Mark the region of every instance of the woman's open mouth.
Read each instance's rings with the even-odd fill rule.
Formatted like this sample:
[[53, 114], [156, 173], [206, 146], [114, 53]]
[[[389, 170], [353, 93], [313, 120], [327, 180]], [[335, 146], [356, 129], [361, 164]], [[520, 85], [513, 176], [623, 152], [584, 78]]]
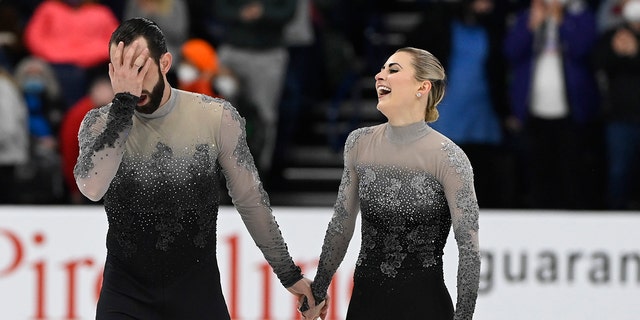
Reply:
[[389, 87], [383, 86], [378, 86], [377, 89], [378, 96], [379, 98], [388, 94], [392, 91], [391, 90]]

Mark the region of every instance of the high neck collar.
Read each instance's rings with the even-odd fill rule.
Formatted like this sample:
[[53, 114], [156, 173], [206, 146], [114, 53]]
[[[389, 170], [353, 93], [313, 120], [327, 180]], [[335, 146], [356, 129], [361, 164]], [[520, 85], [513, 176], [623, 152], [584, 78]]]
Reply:
[[430, 132], [430, 128], [425, 121], [421, 121], [403, 126], [394, 126], [388, 123], [386, 125], [385, 135], [390, 141], [394, 143], [405, 144], [413, 142], [423, 137]]
[[176, 100], [177, 94], [175, 88], [171, 88], [170, 96], [166, 103], [158, 108], [157, 110], [150, 114], [135, 111], [136, 115], [146, 119], [152, 119], [164, 117], [168, 114], [174, 109], [176, 105]]

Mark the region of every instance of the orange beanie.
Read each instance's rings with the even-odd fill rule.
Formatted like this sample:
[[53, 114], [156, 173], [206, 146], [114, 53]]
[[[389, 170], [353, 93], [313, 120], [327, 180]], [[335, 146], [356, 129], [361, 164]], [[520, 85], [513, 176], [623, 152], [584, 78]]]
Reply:
[[192, 39], [185, 42], [182, 47], [182, 53], [183, 59], [192, 64], [202, 72], [210, 72], [214, 74], [218, 72], [218, 58], [215, 50], [207, 41], [200, 39]]

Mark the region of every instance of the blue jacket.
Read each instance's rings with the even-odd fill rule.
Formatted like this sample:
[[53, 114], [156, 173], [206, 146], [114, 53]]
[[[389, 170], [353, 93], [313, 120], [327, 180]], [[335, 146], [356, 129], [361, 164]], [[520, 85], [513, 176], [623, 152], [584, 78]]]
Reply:
[[[559, 29], [559, 38], [562, 54], [566, 91], [572, 119], [579, 123], [585, 123], [595, 119], [600, 113], [600, 96], [592, 63], [592, 56], [598, 36], [595, 16], [588, 10], [583, 8], [579, 10], [565, 10], [565, 14]], [[533, 69], [538, 51], [534, 34], [528, 27], [529, 10], [525, 10], [519, 14], [514, 25], [509, 30], [504, 43], [505, 55], [510, 64], [511, 74], [509, 98], [512, 112], [521, 121], [526, 121], [529, 115], [530, 94], [533, 76]]]

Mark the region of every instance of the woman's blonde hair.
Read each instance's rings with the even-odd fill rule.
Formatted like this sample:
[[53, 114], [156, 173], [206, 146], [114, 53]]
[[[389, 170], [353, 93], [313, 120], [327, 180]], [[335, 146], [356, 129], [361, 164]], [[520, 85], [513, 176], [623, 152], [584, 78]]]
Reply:
[[437, 120], [439, 116], [437, 106], [442, 100], [445, 94], [446, 80], [445, 70], [439, 60], [432, 54], [425, 50], [412, 47], [404, 47], [395, 51], [408, 53], [413, 57], [412, 61], [415, 72], [415, 77], [418, 82], [427, 81], [431, 82], [432, 87], [428, 94], [425, 115], [425, 121], [429, 122], [433, 122]]

